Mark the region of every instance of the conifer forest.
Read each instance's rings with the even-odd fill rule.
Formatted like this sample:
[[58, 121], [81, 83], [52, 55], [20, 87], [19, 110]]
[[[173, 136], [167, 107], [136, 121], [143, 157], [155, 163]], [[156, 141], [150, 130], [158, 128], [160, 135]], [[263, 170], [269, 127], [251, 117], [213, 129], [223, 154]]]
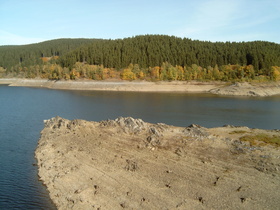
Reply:
[[280, 44], [264, 41], [242, 42], [213, 42], [193, 40], [186, 38], [179, 38], [174, 36], [160, 35], [141, 35], [128, 38], [111, 40], [109, 39], [62, 39], [52, 40], [35, 44], [15, 46], [0, 46], [0, 77], [40, 78], [44, 78], [52, 80], [62, 80], [86, 79], [99, 80], [112, 79], [135, 80], [159, 81], [163, 80], [168, 81], [174, 80], [183, 81], [193, 80], [204, 81], [280, 81]]

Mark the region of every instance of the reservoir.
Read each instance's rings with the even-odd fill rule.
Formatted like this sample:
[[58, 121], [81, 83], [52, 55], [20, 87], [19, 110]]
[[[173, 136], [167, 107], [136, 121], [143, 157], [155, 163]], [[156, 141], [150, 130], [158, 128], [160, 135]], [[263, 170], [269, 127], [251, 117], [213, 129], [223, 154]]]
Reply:
[[41, 131], [44, 127], [43, 120], [58, 116], [69, 119], [83, 119], [91, 121], [99, 121], [109, 119], [114, 119], [120, 116], [127, 117], [140, 118], [147, 122], [156, 123], [164, 123], [176, 126], [187, 126], [191, 124], [198, 124], [205, 127], [216, 127], [228, 124], [238, 126], [247, 126], [251, 128], [274, 129], [280, 129], [280, 96], [266, 97], [229, 97], [204, 94], [162, 93], [105, 92], [97, 91], [69, 91], [33, 88], [0, 86], [0, 203], [0, 209], [56, 209], [48, 197], [48, 193], [43, 185], [38, 179], [36, 161], [34, 157], [34, 153]]

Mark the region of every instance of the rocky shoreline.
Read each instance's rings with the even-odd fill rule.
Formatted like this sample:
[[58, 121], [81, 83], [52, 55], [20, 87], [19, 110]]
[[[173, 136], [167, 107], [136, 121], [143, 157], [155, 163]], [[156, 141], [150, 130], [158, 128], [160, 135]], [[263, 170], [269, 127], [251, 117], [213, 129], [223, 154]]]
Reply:
[[81, 120], [68, 120], [58, 117], [46, 120], [35, 154], [38, 164], [40, 178], [48, 188], [51, 198], [59, 209], [200, 209], [277, 209], [280, 205], [280, 152], [279, 147], [269, 144], [264, 145], [260, 142], [250, 143], [246, 141], [241, 141], [242, 136], [251, 135], [265, 135], [273, 137], [280, 137], [279, 130], [264, 130], [230, 126], [210, 129], [194, 125], [187, 127], [176, 127], [160, 123], [156, 124], [146, 123], [140, 119], [126, 118], [121, 117], [114, 120], [107, 120], [99, 122], [92, 122]]
[[11, 86], [37, 87], [44, 88], [56, 89], [71, 90], [86, 90], [109, 91], [121, 91], [144, 92], [170, 92], [193, 93], [210, 93], [218, 95], [239, 96], [260, 96], [258, 97], [278, 95], [280, 94], [280, 83], [275, 82], [267, 83], [246, 83], [248, 82], [240, 83], [228, 84], [224, 82], [209, 82], [187, 81], [158, 82], [136, 81], [107, 81], [109, 80], [101, 81], [84, 80], [70, 81], [58, 81], [39, 79], [22, 79], [12, 78], [10, 79], [0, 79], [0, 84], [7, 84]]
[[246, 82], [242, 83], [238, 82], [228, 86], [225, 86], [221, 88], [216, 88], [209, 91], [211, 93], [219, 95], [238, 96], [256, 96], [260, 97], [278, 95], [280, 94], [280, 83], [273, 82], [271, 83], [263, 83], [251, 84]]

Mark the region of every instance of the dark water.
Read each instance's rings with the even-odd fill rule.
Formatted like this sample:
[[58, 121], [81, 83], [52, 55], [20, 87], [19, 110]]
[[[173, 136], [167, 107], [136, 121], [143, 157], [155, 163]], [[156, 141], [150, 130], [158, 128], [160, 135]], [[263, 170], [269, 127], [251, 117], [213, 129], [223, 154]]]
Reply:
[[238, 98], [234, 97], [223, 97], [199, 94], [139, 93], [104, 92], [78, 91], [65, 91], [30, 88], [0, 86], [0, 205], [0, 209], [55, 209], [49, 198], [46, 189], [38, 179], [37, 174], [36, 160], [34, 158], [34, 151], [40, 136], [40, 132], [43, 128], [43, 120], [48, 119], [57, 115], [65, 118], [72, 119], [76, 118], [97, 121], [108, 119], [114, 119], [120, 116], [131, 116], [135, 118], [141, 118], [145, 121], [152, 122], [161, 122], [178, 126], [187, 126], [193, 123], [208, 127], [222, 126], [226, 124], [237, 125], [244, 125], [253, 128], [276, 129], [280, 129], [280, 97], [254, 98], [242, 97]]

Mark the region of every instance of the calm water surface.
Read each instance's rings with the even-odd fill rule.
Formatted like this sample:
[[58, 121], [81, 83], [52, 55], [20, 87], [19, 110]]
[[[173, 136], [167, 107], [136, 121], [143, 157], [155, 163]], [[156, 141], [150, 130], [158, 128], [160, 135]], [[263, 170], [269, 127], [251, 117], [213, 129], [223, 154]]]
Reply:
[[100, 92], [92, 91], [67, 91], [5, 86], [0, 86], [0, 200], [0, 209], [55, 209], [48, 196], [46, 189], [38, 179], [37, 174], [36, 160], [34, 158], [34, 151], [40, 136], [40, 132], [43, 128], [43, 120], [48, 119], [57, 115], [69, 119], [77, 119], [75, 118], [97, 121], [108, 119], [114, 119], [120, 116], [130, 116], [154, 123], [160, 122], [178, 126], [187, 126], [193, 123], [208, 127], [222, 126], [226, 124], [247, 126], [253, 128], [276, 129], [280, 129], [280, 97], [253, 98], [247, 97], [223, 97], [204, 94], [147, 93]]

